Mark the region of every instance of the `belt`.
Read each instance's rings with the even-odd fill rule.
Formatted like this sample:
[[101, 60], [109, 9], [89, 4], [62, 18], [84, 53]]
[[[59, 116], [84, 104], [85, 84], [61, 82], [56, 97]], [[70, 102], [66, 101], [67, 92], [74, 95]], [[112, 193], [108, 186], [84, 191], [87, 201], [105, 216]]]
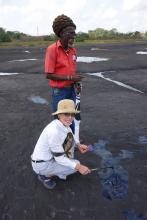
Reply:
[[37, 163], [45, 162], [47, 161], [41, 160], [32, 160], [32, 162]]
[[69, 88], [73, 87], [73, 84], [65, 86], [62, 88]]

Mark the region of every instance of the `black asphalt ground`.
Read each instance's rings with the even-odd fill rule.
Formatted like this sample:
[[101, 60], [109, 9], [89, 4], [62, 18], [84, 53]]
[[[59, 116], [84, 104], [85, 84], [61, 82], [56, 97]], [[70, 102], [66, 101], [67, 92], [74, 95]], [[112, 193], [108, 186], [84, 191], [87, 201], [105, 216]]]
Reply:
[[[76, 157], [91, 168], [100, 167], [103, 163], [115, 165], [117, 170], [119, 167], [127, 173], [129, 179], [125, 183], [128, 188], [127, 193], [121, 198], [108, 198], [103, 194], [104, 188], [103, 182], [97, 172], [93, 172], [85, 177], [79, 174], [71, 176], [65, 181], [57, 180], [57, 185], [55, 189], [51, 190], [45, 189], [37, 179], [31, 168], [30, 157], [37, 140], [42, 130], [52, 119], [51, 96], [48, 84], [44, 74], [44, 60], [45, 48], [20, 48], [0, 49], [0, 220], [7, 220], [76, 220], [145, 220], [147, 215], [147, 55], [136, 54], [137, 51], [147, 52], [147, 42], [137, 42], [130, 44], [114, 44], [77, 46], [78, 56], [109, 58], [109, 61], [86, 63], [78, 63], [78, 71], [85, 75], [81, 100], [82, 121], [81, 124], [81, 138], [85, 144], [93, 144], [97, 150], [81, 155], [76, 151]], [[32, 96], [40, 98], [39, 102], [45, 99], [49, 103], [33, 103]], [[132, 87], [140, 91], [139, 92], [116, 84], [116, 81]], [[88, 75], [91, 73], [101, 73], [104, 78], [96, 76]], [[23, 73], [16, 75], [2, 75], [1, 73]], [[19, 59], [38, 59], [20, 62]]]

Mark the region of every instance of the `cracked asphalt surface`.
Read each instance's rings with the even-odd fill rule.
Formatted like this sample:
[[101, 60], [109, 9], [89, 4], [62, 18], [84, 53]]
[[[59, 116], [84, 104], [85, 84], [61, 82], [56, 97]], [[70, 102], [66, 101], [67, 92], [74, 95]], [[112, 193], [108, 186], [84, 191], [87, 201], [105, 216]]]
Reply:
[[[111, 201], [102, 196], [102, 186], [98, 175], [95, 171], [86, 176], [76, 174], [68, 177], [66, 181], [57, 180], [57, 185], [55, 189], [51, 190], [47, 190], [40, 184], [32, 170], [30, 162], [30, 156], [33, 150], [37, 140], [42, 130], [52, 119], [51, 96], [49, 86], [44, 74], [44, 62], [45, 48], [14, 48], [0, 49], [0, 73], [22, 73], [17, 75], [0, 76], [0, 143], [1, 148], [0, 155], [0, 219], [5, 220], [49, 220], [53, 219], [88, 220], [128, 220], [124, 214], [124, 210], [131, 210], [137, 214], [147, 215], [147, 200], [146, 196], [147, 188], [147, 55], [140, 55], [135, 53], [138, 51], [147, 51], [147, 41], [122, 44], [108, 44], [77, 46], [78, 56], [109, 58], [108, 61], [88, 63], [78, 63], [78, 71], [85, 75], [83, 82], [83, 88], [81, 98], [81, 104], [82, 118], [80, 135], [85, 144], [94, 144], [100, 141], [107, 141], [106, 149], [115, 157], [123, 150], [132, 152], [133, 157], [129, 159], [124, 155], [119, 165], [123, 167], [128, 173], [128, 193], [126, 197], [122, 199], [115, 199]], [[91, 168], [99, 167], [103, 158], [93, 152], [82, 155], [76, 152], [76, 157]], [[143, 92], [143, 93], [136, 92], [115, 84], [99, 77], [90, 75], [90, 73], [101, 73], [106, 77], [131, 86]], [[36, 104], [29, 99], [32, 95], [41, 97], [49, 102], [49, 104]], [[20, 59], [38, 59], [21, 62], [15, 61]], [[25, 52], [27, 49], [30, 53]]]

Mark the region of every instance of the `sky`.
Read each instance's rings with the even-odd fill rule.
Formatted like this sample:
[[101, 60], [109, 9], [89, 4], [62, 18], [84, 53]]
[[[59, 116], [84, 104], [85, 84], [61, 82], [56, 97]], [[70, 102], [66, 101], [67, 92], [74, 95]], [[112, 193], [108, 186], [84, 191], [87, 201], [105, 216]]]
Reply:
[[87, 32], [90, 30], [94, 30], [97, 28], [103, 28], [109, 30], [115, 28], [120, 32], [124, 32], [124, 33], [136, 31], [145, 32], [147, 31], [147, 0], [0, 0], [0, 27], [4, 28], [7, 31], [17, 31], [25, 33], [31, 35], [48, 35], [53, 33], [52, 26], [53, 20], [59, 15], [64, 14], [68, 16], [73, 20], [77, 27], [77, 32]]

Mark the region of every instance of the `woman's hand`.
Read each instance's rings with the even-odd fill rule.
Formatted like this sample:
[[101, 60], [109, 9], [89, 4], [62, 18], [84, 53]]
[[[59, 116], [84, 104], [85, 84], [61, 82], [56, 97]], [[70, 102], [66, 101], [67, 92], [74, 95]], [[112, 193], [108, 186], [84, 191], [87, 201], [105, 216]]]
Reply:
[[78, 148], [81, 153], [86, 153], [88, 150], [88, 146], [83, 144], [78, 144]]
[[77, 164], [75, 168], [75, 169], [83, 175], [87, 175], [87, 174], [91, 173], [91, 171], [88, 167], [81, 164]]

